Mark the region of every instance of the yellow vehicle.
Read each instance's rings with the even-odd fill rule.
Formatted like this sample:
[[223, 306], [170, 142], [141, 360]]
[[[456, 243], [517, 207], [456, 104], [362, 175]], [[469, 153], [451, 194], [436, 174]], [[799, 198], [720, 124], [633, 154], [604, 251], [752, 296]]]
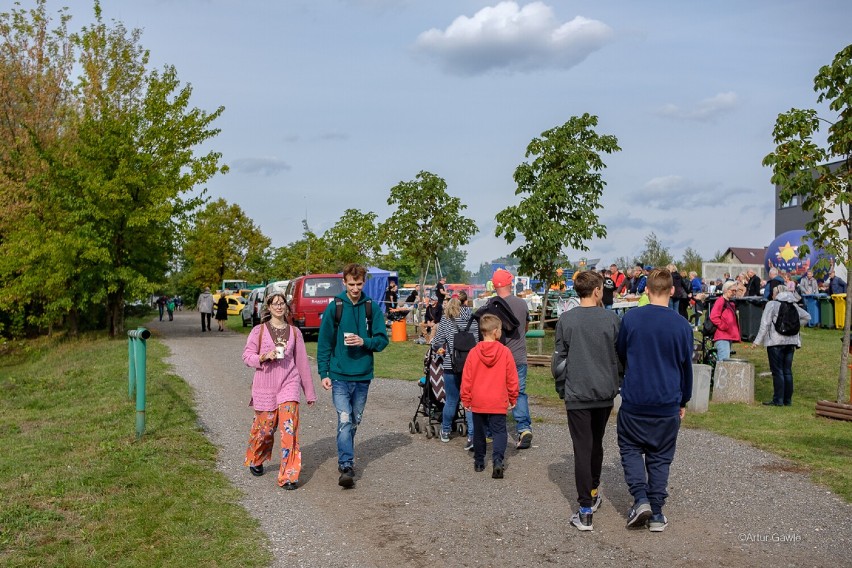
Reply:
[[[239, 293], [234, 294], [227, 294], [226, 298], [228, 302], [228, 311], [227, 309], [228, 316], [239, 316], [244, 308], [246, 301]], [[218, 302], [221, 295], [218, 293], [213, 295], [214, 311], [215, 313], [215, 306]]]

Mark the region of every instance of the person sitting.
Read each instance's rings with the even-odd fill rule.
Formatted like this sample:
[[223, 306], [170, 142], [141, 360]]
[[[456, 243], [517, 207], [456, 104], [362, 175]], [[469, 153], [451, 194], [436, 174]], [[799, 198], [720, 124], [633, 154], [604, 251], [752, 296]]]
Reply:
[[443, 311], [436, 296], [431, 296], [429, 303], [426, 308], [423, 321], [420, 325], [421, 331], [421, 336], [417, 343], [431, 343], [437, 326], [441, 320]]

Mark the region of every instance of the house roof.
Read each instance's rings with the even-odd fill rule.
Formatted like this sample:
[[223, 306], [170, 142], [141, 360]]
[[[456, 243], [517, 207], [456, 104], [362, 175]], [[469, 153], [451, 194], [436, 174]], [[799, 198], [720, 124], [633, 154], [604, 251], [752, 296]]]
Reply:
[[726, 250], [725, 255], [730, 254], [742, 264], [763, 264], [766, 252], [766, 247], [762, 248], [731, 247]]

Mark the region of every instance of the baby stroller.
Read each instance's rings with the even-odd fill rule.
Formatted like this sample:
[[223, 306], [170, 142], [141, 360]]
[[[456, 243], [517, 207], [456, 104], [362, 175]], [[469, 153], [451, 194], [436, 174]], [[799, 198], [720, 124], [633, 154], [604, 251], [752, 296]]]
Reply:
[[[446, 395], [444, 385], [443, 357], [430, 346], [424, 358], [424, 375], [418, 382], [421, 391], [417, 407], [414, 415], [408, 426], [410, 434], [425, 432], [427, 438], [437, 437], [442, 423], [442, 417]], [[464, 436], [467, 431], [464, 410], [459, 403], [451, 427]]]

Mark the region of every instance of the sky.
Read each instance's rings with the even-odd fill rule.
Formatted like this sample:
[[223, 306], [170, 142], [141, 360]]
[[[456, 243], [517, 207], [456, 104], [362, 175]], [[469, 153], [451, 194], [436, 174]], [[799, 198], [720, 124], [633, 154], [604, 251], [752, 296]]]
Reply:
[[[174, 65], [182, 82], [193, 85], [192, 105], [208, 111], [224, 106], [225, 112], [215, 124], [222, 132], [199, 151], [219, 150], [231, 172], [210, 179], [206, 194], [238, 204], [278, 248], [301, 238], [303, 218], [317, 235], [331, 227], [349, 207], [376, 213], [381, 222], [394, 213], [386, 203], [391, 187], [425, 170], [445, 179], [448, 193], [461, 199], [480, 230], [466, 247], [468, 270], [511, 252], [516, 247], [495, 236], [495, 213], [519, 201], [512, 175], [533, 138], [586, 112], [598, 116], [597, 133], [617, 136], [621, 152], [603, 156], [605, 187], [599, 216], [608, 237], [589, 241], [586, 252], [565, 250], [570, 260], [599, 258], [606, 264], [618, 257], [633, 258], [641, 252], [651, 231], [678, 260], [688, 246], [707, 258], [730, 247], [766, 247], [774, 238], [774, 189], [762, 158], [774, 149], [772, 131], [777, 115], [792, 108], [815, 108], [828, 120], [835, 118], [825, 104], [817, 105], [812, 79], [851, 39], [852, 4], [848, 0], [590, 1], [509, 2], [462, 0], [291, 0], [272, 2], [249, 0], [102, 0], [103, 17], [143, 31], [141, 44], [150, 51], [152, 68]], [[47, 0], [51, 12], [68, 5], [73, 27], [92, 22], [92, 1]]]

